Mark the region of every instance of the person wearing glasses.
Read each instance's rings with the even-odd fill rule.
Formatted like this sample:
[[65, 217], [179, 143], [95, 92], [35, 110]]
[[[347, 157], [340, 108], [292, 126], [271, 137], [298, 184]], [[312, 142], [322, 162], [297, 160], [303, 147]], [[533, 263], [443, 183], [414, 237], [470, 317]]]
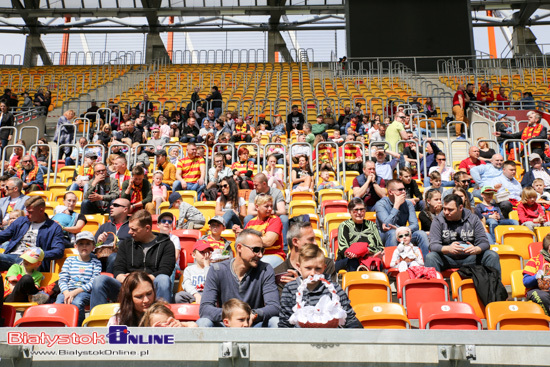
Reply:
[[35, 164], [34, 160], [32, 159], [31, 155], [26, 155], [22, 157], [21, 162], [21, 168], [17, 170], [16, 176], [23, 181], [23, 188], [27, 194], [28, 193], [34, 191], [39, 191], [44, 190], [44, 173], [39, 165]]
[[16, 177], [12, 177], [6, 181], [5, 188], [6, 193], [6, 197], [0, 199], [0, 219], [5, 227], [9, 218], [9, 213], [15, 210], [25, 210], [25, 202], [29, 197], [22, 193], [23, 184], [22, 180]]
[[453, 178], [454, 171], [451, 167], [446, 164], [446, 155], [442, 152], [438, 152], [436, 155], [437, 166], [434, 166], [429, 169], [428, 174], [433, 173], [431, 172], [437, 171], [440, 173], [443, 187], [449, 187], [454, 185]]
[[120, 196], [118, 180], [112, 178], [108, 175], [107, 168], [103, 163], [95, 163], [93, 167], [94, 175], [84, 194], [84, 199], [81, 206], [81, 214], [105, 214], [109, 212], [111, 202]]
[[280, 308], [279, 294], [276, 286], [274, 270], [271, 266], [261, 261], [266, 247], [262, 240], [262, 233], [252, 229], [245, 229], [239, 233], [235, 241], [236, 258], [230, 260], [211, 264], [205, 284], [201, 300], [199, 312], [200, 318], [197, 322], [198, 327], [222, 327], [222, 305], [230, 299], [235, 298], [247, 303], [252, 309], [250, 321], [250, 327], [277, 327]]
[[109, 273], [113, 273], [113, 267], [117, 253], [112, 251], [116, 242], [132, 237], [129, 234], [129, 227], [128, 223], [130, 202], [126, 199], [121, 198], [117, 198], [111, 202], [109, 210], [110, 220], [100, 226], [95, 234], [96, 243], [102, 243], [96, 250], [96, 255], [103, 265], [103, 270]]
[[[361, 258], [377, 257], [381, 257], [384, 247], [378, 229], [374, 223], [368, 220], [365, 220], [366, 206], [363, 199], [355, 197], [348, 203], [348, 210], [352, 218], [341, 223], [338, 228], [338, 256], [335, 264], [337, 272], [343, 269], [347, 271], [356, 271], [361, 264]], [[364, 256], [357, 256], [356, 252], [347, 251], [351, 245], [359, 243], [368, 243], [368, 251], [363, 251]]]
[[227, 177], [222, 179], [219, 185], [221, 195], [216, 200], [215, 215], [223, 217], [225, 223], [228, 228], [233, 228], [234, 224], [242, 228], [242, 220], [240, 219], [246, 217], [246, 202], [243, 197], [239, 197], [237, 184], [231, 177]]
[[395, 231], [397, 227], [407, 226], [411, 229], [412, 235], [412, 242], [420, 248], [425, 259], [429, 251], [428, 246], [428, 239], [426, 233], [419, 229], [419, 223], [415, 211], [413, 203], [406, 199], [406, 192], [404, 184], [401, 180], [391, 180], [386, 183], [387, 192], [387, 196], [378, 201], [374, 207], [376, 214], [376, 222], [382, 241], [386, 247], [392, 247], [397, 245]]
[[398, 152], [397, 142], [400, 140], [407, 140], [407, 134], [405, 130], [404, 124], [407, 118], [404, 112], [397, 112], [395, 118], [395, 119], [392, 123], [388, 125], [386, 132], [386, 140], [390, 145], [390, 150]]
[[477, 166], [486, 164], [485, 161], [481, 160], [480, 158], [480, 154], [481, 152], [479, 147], [475, 146], [471, 146], [469, 150], [469, 157], [460, 162], [459, 169], [459, 171], [465, 172], [468, 176], [470, 173], [471, 168]]
[[458, 171], [453, 175], [454, 183], [454, 188], [446, 189], [442, 194], [442, 200], [447, 196], [453, 193], [453, 190], [456, 188], [462, 188], [466, 191], [471, 207], [475, 206], [473, 194], [468, 191], [469, 186], [471, 181], [469, 177], [466, 173], [462, 171]]
[[174, 245], [175, 249], [175, 256], [176, 264], [178, 264], [178, 260], [180, 255], [181, 249], [181, 244], [178, 236], [171, 234], [175, 227], [174, 225], [175, 219], [174, 215], [170, 212], [163, 212], [158, 216], [157, 221], [157, 225], [160, 233], [167, 234]]

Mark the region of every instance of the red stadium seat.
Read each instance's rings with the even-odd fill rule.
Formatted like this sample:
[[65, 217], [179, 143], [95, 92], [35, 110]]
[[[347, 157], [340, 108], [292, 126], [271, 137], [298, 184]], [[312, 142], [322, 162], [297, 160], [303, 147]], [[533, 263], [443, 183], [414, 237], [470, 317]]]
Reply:
[[[184, 270], [188, 263], [193, 263], [192, 256], [193, 248], [197, 240], [201, 237], [201, 232], [198, 230], [190, 229], [186, 229], [182, 230], [175, 230], [170, 233], [180, 238], [181, 249], [179, 261], [180, 269]], [[186, 252], [186, 256], [180, 256], [182, 252]]]
[[30, 307], [24, 312], [23, 317], [15, 322], [14, 326], [25, 327], [77, 327], [78, 323], [78, 309], [75, 305], [69, 304], [44, 304]]
[[438, 279], [410, 279], [409, 274], [405, 272], [399, 273], [396, 279], [397, 281], [398, 295], [401, 294], [401, 302], [407, 311], [408, 319], [419, 319], [420, 307], [425, 302], [445, 302], [449, 300], [447, 284], [438, 272]]
[[176, 319], [180, 321], [197, 321], [199, 318], [199, 309], [200, 305], [195, 303], [193, 304], [170, 304], [168, 305], [174, 314]]
[[421, 329], [448, 329], [471, 330], [481, 330], [482, 325], [480, 320], [475, 313], [473, 307], [468, 304], [460, 302], [428, 302], [420, 305], [420, 316], [419, 323]]
[[10, 305], [5, 305], [2, 306], [2, 307], [0, 316], [4, 319], [4, 323], [3, 326], [6, 327], [13, 327], [16, 316], [16, 312], [17, 314], [16, 308]]
[[[538, 255], [542, 249], [542, 242], [534, 242], [530, 244], [529, 245], [528, 250], [530, 258], [534, 257]], [[525, 259], [523, 260], [528, 261], [528, 259]]]

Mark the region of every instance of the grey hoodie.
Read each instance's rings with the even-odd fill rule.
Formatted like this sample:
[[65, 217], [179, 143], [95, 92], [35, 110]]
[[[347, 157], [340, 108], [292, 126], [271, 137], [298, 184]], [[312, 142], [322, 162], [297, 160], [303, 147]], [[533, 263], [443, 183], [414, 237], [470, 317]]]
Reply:
[[[483, 225], [479, 218], [468, 209], [463, 209], [461, 220], [452, 222], [446, 220], [443, 211], [434, 219], [430, 228], [429, 241], [429, 247], [431, 251], [437, 252], [441, 252], [443, 246], [451, 245], [454, 241], [463, 242], [469, 242], [476, 246], [478, 246], [484, 251], [489, 249], [490, 245]], [[447, 255], [455, 258], [463, 258], [467, 256], [461, 255], [455, 256]]]

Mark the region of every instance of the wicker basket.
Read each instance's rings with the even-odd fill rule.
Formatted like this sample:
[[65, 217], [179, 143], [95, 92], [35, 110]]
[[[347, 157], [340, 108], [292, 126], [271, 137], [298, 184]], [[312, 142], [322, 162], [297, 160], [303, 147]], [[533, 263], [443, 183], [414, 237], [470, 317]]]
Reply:
[[544, 278], [540, 278], [536, 281], [538, 281], [538, 287], [541, 291], [542, 290], [546, 291], [550, 289], [550, 277], [542, 277]]
[[338, 328], [339, 324], [339, 320], [338, 319], [334, 319], [324, 324], [306, 322], [308, 323], [299, 323], [300, 328]]

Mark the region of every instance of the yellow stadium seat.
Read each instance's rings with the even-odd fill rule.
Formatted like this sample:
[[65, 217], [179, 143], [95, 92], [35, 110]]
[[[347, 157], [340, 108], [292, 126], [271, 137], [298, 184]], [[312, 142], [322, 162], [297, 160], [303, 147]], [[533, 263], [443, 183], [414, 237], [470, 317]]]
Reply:
[[546, 316], [543, 310], [538, 304], [531, 302], [503, 301], [505, 302], [493, 302], [487, 305], [486, 311], [487, 317], [487, 326], [488, 330], [542, 330], [546, 331], [550, 330], [550, 317]]
[[180, 193], [182, 197], [182, 201], [184, 201], [190, 204], [190, 205], [194, 205], [197, 200], [197, 192], [193, 190], [183, 190], [177, 192]]
[[349, 219], [351, 219], [351, 217], [349, 213], [329, 213], [325, 215], [324, 220], [324, 234], [327, 239], [330, 233], [333, 229], [337, 229], [341, 223]]
[[512, 292], [511, 296], [516, 300], [520, 299], [525, 297], [526, 289], [523, 283], [523, 271], [521, 270], [513, 270], [511, 273], [511, 286]]
[[499, 260], [501, 268], [501, 280], [504, 285], [511, 285], [511, 274], [513, 270], [522, 270], [522, 257], [515, 251], [514, 247], [507, 245], [493, 245], [490, 250], [497, 252], [499, 256]]
[[513, 246], [520, 256], [521, 256], [525, 259], [529, 258], [528, 248], [529, 244], [536, 241], [535, 239], [536, 237], [534, 233], [524, 226], [518, 225], [503, 225], [495, 227], [495, 236], [498, 244], [502, 244], [509, 245]]
[[388, 277], [385, 273], [373, 271], [357, 271], [355, 272], [349, 272], [345, 273], [342, 279], [342, 287], [347, 293], [352, 307], [367, 302], [391, 302], [392, 295]]
[[377, 303], [365, 303], [359, 304], [353, 307], [357, 318], [361, 323], [365, 329], [408, 329], [410, 326], [410, 322], [407, 317], [406, 312], [403, 306], [397, 303], [389, 303], [379, 302]]
[[316, 213], [316, 205], [315, 201], [311, 200], [294, 200], [290, 202], [289, 207], [289, 215], [314, 214]]
[[82, 327], [106, 327], [109, 319], [117, 313], [119, 309], [119, 303], [109, 303], [95, 306], [90, 312], [89, 316], [83, 322]]
[[550, 227], [536, 227], [535, 230], [536, 237], [538, 242], [542, 242], [546, 236], [546, 235], [550, 233]]
[[215, 216], [215, 213], [216, 201], [198, 201], [194, 203], [194, 206], [204, 215], [207, 220], [207, 221]]
[[322, 203], [323, 201], [332, 200], [340, 200], [344, 199], [344, 194], [342, 190], [336, 189], [323, 189], [325, 190], [320, 190], [318, 193], [318, 203]]

